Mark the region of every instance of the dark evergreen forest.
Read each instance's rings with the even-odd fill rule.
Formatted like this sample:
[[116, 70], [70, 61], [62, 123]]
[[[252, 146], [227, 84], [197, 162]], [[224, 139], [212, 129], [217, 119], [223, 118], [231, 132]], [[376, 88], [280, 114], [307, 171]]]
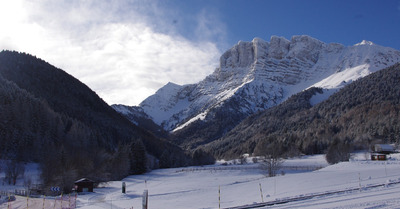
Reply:
[[28, 54], [8, 51], [1, 51], [0, 56], [0, 158], [17, 162], [40, 162], [44, 187], [59, 186], [67, 192], [71, 190], [74, 181], [83, 177], [90, 178], [98, 182], [123, 178], [130, 174], [139, 174], [158, 167], [173, 167], [187, 165], [191, 163], [190, 155], [185, 154], [181, 149], [165, 140], [157, 137], [145, 130], [134, 125], [110, 107], [94, 92], [85, 85], [70, 75], [46, 62]]

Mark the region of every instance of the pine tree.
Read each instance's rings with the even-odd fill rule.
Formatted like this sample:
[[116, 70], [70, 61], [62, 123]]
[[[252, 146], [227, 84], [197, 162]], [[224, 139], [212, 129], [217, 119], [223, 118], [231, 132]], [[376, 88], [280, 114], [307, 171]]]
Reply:
[[110, 163], [111, 171], [110, 169], [112, 179], [121, 179], [127, 176], [128, 176], [130, 169], [129, 147], [126, 146], [119, 143], [118, 148], [111, 159]]
[[141, 174], [146, 172], [147, 170], [147, 159], [146, 150], [142, 140], [138, 139], [130, 145], [130, 163], [131, 161], [130, 172], [132, 174]]
[[172, 162], [170, 161], [172, 161], [170, 155], [171, 155], [169, 151], [168, 150], [164, 150], [160, 157], [159, 162], [159, 163], [160, 168], [170, 168], [172, 166]]

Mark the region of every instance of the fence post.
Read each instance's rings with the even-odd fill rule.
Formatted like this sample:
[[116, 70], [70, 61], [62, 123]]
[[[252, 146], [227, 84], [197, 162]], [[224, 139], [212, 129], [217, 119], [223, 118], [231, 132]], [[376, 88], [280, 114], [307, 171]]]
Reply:
[[10, 192], [8, 195], [8, 209], [12, 208], [11, 207], [11, 201]]
[[63, 191], [61, 194], [61, 209], [63, 206]]
[[54, 209], [56, 208], [56, 204], [57, 196], [55, 196], [54, 207]]
[[221, 208], [221, 196], [220, 187], [219, 185], [218, 193], [219, 207], [219, 209]]
[[148, 209], [148, 190], [144, 190], [143, 194], [142, 205], [142, 209]]
[[78, 193], [76, 191], [75, 196], [75, 204], [74, 208], [76, 208], [77, 198]]
[[261, 198], [262, 202], [264, 202], [263, 198], [263, 194], [262, 190], [261, 183], [259, 183], [260, 188]]
[[125, 194], [126, 192], [126, 183], [124, 182], [122, 182], [122, 193]]
[[387, 166], [387, 162], [386, 160], [384, 164], [385, 166], [385, 170], [386, 178], [388, 174], [387, 173], [387, 168], [386, 164]]

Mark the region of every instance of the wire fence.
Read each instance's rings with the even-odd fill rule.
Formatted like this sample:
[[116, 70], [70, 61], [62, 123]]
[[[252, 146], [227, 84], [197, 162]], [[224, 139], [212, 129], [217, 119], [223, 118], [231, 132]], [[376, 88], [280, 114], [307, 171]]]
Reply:
[[[236, 170], [260, 170], [260, 166], [258, 165], [256, 166], [230, 166], [210, 167], [199, 167], [187, 168], [183, 168], [175, 171], [178, 173], [181, 172], [187, 172], [206, 171], [217, 171]], [[279, 170], [283, 170], [302, 171], [313, 171], [318, 170], [322, 168], [324, 168], [324, 166], [312, 165], [308, 165], [310, 166], [281, 166]]]

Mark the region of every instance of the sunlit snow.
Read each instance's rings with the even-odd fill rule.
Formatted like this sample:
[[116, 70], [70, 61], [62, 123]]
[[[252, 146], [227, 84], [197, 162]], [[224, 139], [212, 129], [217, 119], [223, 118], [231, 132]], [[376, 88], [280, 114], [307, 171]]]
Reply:
[[[147, 189], [149, 193], [149, 208], [178, 209], [220, 208], [224, 208], [257, 203], [311, 196], [316, 196], [305, 200], [294, 201], [265, 208], [367, 208], [371, 207], [400, 208], [400, 202], [398, 196], [400, 189], [400, 155], [396, 154], [392, 155], [389, 161], [370, 161], [368, 153], [357, 153], [350, 162], [345, 162], [328, 166], [323, 155], [309, 156], [285, 160], [283, 171], [276, 177], [266, 177], [256, 164], [249, 159], [247, 164], [242, 165], [234, 164], [230, 161], [225, 163], [221, 161], [212, 166], [177, 168], [155, 170], [143, 175], [130, 176], [122, 180], [100, 184], [100, 188], [95, 189], [95, 193], [82, 193], [77, 196], [77, 208], [87, 209], [98, 208], [142, 208], [142, 192]], [[17, 198], [17, 201], [12, 202], [13, 208], [26, 208], [26, 198]], [[126, 194], [122, 194], [121, 187], [123, 181], [127, 184]], [[42, 203], [42, 198], [31, 198], [33, 202]], [[45, 203], [52, 207], [54, 198]], [[2, 203], [0, 208], [7, 208], [7, 203]], [[325, 168], [313, 171], [311, 170], [323, 167]]]

